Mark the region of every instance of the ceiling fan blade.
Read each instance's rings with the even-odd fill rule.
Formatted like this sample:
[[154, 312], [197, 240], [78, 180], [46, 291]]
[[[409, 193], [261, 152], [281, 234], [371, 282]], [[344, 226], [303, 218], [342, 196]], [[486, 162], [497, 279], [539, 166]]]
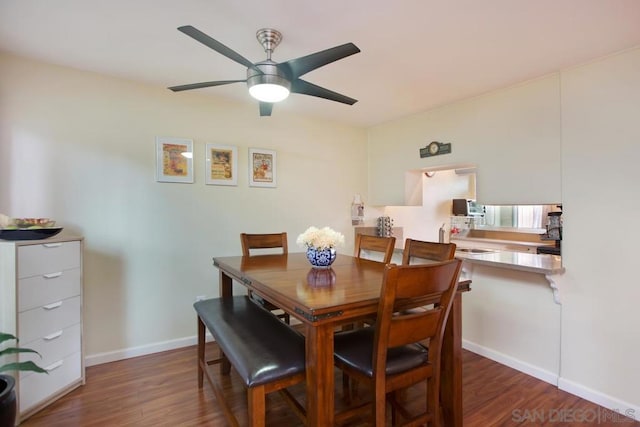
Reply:
[[246, 82], [246, 80], [228, 80], [224, 81], [215, 81], [205, 82], [190, 84], [175, 86], [167, 88], [173, 91], [176, 92], [187, 90], [203, 88], [223, 85], [235, 83], [240, 82]]
[[343, 58], [360, 52], [360, 49], [352, 43], [347, 43], [342, 45], [331, 48], [302, 57], [294, 59], [278, 64], [278, 68], [282, 71], [289, 74], [292, 80], [297, 78], [313, 70]]
[[273, 107], [273, 103], [264, 102], [260, 102], [259, 104], [260, 108], [260, 116], [271, 116], [272, 111]]
[[256, 67], [253, 63], [233, 50], [192, 26], [191, 25], [179, 27], [178, 30], [198, 41], [212, 49], [234, 61], [254, 70], [261, 74], [263, 74], [261, 70]]
[[322, 98], [350, 105], [356, 104], [357, 100], [321, 87], [300, 79], [297, 79], [291, 82], [291, 92], [295, 93], [308, 95]]

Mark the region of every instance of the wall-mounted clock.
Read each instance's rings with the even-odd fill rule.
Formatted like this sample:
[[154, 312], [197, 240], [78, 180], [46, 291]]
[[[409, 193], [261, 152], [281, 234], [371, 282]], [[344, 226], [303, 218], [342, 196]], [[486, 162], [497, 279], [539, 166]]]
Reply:
[[420, 156], [421, 158], [434, 156], [444, 154], [451, 153], [451, 143], [442, 143], [435, 141], [433, 141], [423, 148], [420, 149]]

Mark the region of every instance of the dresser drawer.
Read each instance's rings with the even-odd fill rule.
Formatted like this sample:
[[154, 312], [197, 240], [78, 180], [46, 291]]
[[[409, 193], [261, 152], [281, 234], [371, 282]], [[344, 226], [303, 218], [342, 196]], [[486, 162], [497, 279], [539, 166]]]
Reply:
[[61, 300], [47, 305], [22, 312], [18, 314], [19, 329], [18, 334], [20, 341], [20, 345], [24, 347], [30, 347], [30, 343], [33, 341], [55, 333], [60, 330], [81, 322], [81, 298], [78, 296], [69, 299]]
[[19, 409], [21, 413], [27, 411], [34, 406], [66, 387], [82, 379], [81, 358], [81, 353], [77, 352], [50, 365], [45, 367], [50, 369], [48, 374], [37, 374], [28, 376], [19, 382]]
[[70, 270], [66, 270], [29, 277], [19, 280], [18, 287], [18, 298], [19, 304], [18, 311], [20, 312], [45, 305], [75, 296], [80, 295], [81, 283], [80, 268]]
[[18, 247], [18, 278], [22, 278], [51, 273], [72, 269], [79, 268], [81, 263], [80, 254], [80, 241], [48, 243], [36, 245], [27, 245]]
[[[19, 353], [19, 362], [32, 361], [41, 367], [49, 366], [60, 360], [73, 354], [81, 351], [81, 328], [79, 323], [66, 328], [62, 329], [42, 338], [36, 340], [30, 343], [28, 347], [40, 353], [41, 357], [33, 353]], [[31, 375], [40, 375], [32, 371], [20, 371], [20, 378], [21, 380]]]

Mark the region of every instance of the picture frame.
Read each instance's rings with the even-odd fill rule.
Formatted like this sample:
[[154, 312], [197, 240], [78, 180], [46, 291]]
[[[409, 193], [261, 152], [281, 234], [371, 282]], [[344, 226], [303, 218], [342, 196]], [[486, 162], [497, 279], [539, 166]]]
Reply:
[[276, 151], [272, 150], [253, 148], [249, 148], [249, 186], [256, 187], [277, 187], [277, 158]]
[[208, 185], [214, 185], [237, 186], [238, 164], [237, 147], [233, 146], [208, 143], [206, 146], [206, 152], [205, 157], [206, 169], [205, 183]]
[[194, 183], [193, 162], [193, 140], [184, 138], [162, 137], [156, 137], [156, 181], [161, 182], [184, 183]]

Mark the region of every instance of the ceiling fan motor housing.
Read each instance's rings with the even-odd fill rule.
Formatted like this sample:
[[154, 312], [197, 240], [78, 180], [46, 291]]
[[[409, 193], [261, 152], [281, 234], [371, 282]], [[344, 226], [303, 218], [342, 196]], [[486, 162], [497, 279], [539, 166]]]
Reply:
[[291, 86], [290, 78], [277, 67], [277, 63], [270, 60], [266, 60], [255, 64], [258, 69], [262, 71], [262, 75], [255, 70], [250, 68], [247, 69], [247, 85], [250, 89], [253, 86], [260, 84], [272, 84], [282, 86], [290, 90]]

